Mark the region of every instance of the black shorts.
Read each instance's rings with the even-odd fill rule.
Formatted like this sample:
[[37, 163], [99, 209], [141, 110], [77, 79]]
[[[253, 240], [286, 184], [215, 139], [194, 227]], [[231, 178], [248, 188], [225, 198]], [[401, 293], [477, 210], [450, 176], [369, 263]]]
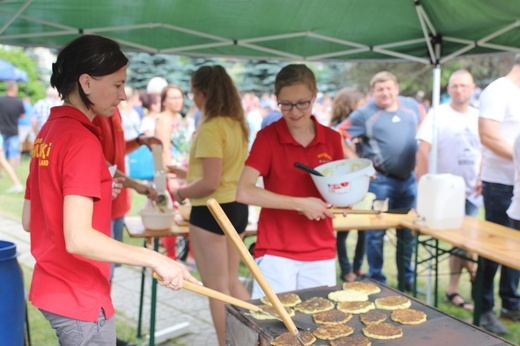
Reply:
[[[216, 234], [224, 235], [225, 234], [207, 206], [192, 206], [190, 217], [190, 224]], [[239, 235], [245, 231], [248, 221], [248, 206], [238, 202], [233, 202], [229, 203], [220, 204], [220, 205]]]

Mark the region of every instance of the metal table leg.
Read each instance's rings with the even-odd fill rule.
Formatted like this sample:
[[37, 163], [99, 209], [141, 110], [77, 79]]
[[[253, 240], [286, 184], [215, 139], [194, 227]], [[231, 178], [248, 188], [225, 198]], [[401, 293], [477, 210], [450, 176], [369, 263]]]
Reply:
[[405, 290], [405, 271], [404, 266], [405, 268], [404, 261], [405, 260], [404, 253], [404, 242], [402, 232], [401, 232], [397, 229], [396, 228], [397, 242], [397, 247], [396, 251], [398, 271], [398, 287], [399, 291], [404, 292]]
[[438, 292], [439, 272], [439, 241], [440, 240], [436, 239], [434, 240], [435, 248], [434, 271], [435, 271], [434, 292], [434, 306], [438, 308]]
[[484, 259], [479, 256], [478, 259], [478, 263], [476, 277], [473, 285], [476, 285], [474, 290], [475, 290], [474, 304], [473, 323], [474, 325], [479, 326], [480, 324], [480, 318], [482, 307], [482, 303], [483, 289], [482, 291], [483, 283], [483, 263]]
[[[139, 304], [138, 318], [137, 333], [137, 339], [141, 341], [142, 335], [142, 317], [143, 313], [144, 295], [144, 284], [145, 282], [146, 268], [142, 266], [141, 273], [140, 293]], [[143, 246], [144, 246], [145, 248], [147, 243], [145, 238]]]
[[413, 292], [412, 292], [414, 297], [417, 297], [417, 280], [418, 276], [417, 272], [418, 264], [419, 244], [419, 232], [415, 232], [415, 250], [414, 259], [415, 257], [414, 266], [414, 277], [413, 288]]
[[[157, 288], [157, 280], [153, 278], [152, 279], [151, 304], [150, 320], [149, 337], [149, 346], [155, 346], [155, 333], [156, 311]], [[153, 244], [154, 251], [158, 252], [159, 244], [159, 238], [154, 238]]]

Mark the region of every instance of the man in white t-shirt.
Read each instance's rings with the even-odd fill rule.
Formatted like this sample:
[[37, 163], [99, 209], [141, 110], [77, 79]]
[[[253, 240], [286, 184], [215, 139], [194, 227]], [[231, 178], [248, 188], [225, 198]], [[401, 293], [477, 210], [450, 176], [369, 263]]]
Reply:
[[[476, 87], [471, 74], [465, 70], [457, 70], [450, 77], [447, 89], [451, 102], [439, 106], [435, 114], [437, 153], [437, 165], [434, 173], [450, 173], [464, 178], [466, 189], [466, 204], [465, 209], [466, 215], [475, 216], [482, 205], [481, 186], [479, 175], [481, 160], [481, 148], [478, 130], [478, 123], [479, 115], [478, 110], [470, 105], [471, 96]], [[453, 248], [449, 263], [451, 275], [446, 297], [451, 303], [468, 310], [473, 310], [473, 305], [465, 300], [458, 292], [459, 279], [463, 268], [467, 268], [472, 282], [475, 276], [475, 266], [474, 261], [467, 261], [463, 257], [475, 259], [475, 256], [459, 248]], [[431, 110], [422, 124], [417, 135], [419, 142], [417, 154], [417, 166], [416, 171], [418, 180], [425, 174], [429, 172], [429, 157], [432, 146], [434, 117], [433, 110]]]
[[[513, 145], [514, 141], [520, 133], [520, 54], [516, 54], [514, 65], [509, 73], [491, 83], [482, 93], [480, 97], [480, 107], [479, 130], [481, 142], [483, 146], [483, 161], [481, 177], [482, 181], [482, 191], [486, 213], [486, 220], [510, 227], [506, 211], [510, 205], [513, 194], [514, 177], [513, 154]], [[494, 301], [494, 278], [499, 265], [495, 262], [485, 259], [483, 263], [483, 288], [481, 326], [492, 333], [501, 334], [508, 334], [507, 330], [493, 313]], [[520, 278], [520, 271], [502, 266], [501, 270], [499, 292], [502, 302], [500, 317], [520, 321], [520, 295], [518, 291], [518, 286]]]

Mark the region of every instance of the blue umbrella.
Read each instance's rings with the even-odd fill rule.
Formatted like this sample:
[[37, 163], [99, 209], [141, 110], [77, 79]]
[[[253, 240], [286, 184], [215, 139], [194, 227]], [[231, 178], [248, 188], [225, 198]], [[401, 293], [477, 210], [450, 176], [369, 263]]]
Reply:
[[17, 68], [13, 65], [5, 61], [0, 59], [0, 81], [4, 81], [11, 80], [19, 82], [26, 82], [28, 81], [28, 77], [26, 72]]

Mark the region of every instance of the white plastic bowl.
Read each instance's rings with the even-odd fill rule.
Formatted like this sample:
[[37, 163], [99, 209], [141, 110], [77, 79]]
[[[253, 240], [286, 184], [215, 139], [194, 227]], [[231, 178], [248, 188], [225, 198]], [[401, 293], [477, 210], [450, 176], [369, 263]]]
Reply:
[[138, 212], [141, 216], [142, 222], [146, 229], [151, 230], [165, 230], [170, 228], [174, 224], [175, 220], [174, 218], [177, 211], [173, 209], [166, 208], [164, 213], [160, 211], [157, 207], [143, 209]]
[[329, 203], [337, 207], [346, 207], [351, 206], [363, 200], [368, 191], [370, 177], [375, 174], [375, 170], [370, 160], [366, 159], [345, 159], [327, 163], [319, 166], [314, 169], [325, 176], [322, 177], [310, 174], [318, 190], [324, 199]]

